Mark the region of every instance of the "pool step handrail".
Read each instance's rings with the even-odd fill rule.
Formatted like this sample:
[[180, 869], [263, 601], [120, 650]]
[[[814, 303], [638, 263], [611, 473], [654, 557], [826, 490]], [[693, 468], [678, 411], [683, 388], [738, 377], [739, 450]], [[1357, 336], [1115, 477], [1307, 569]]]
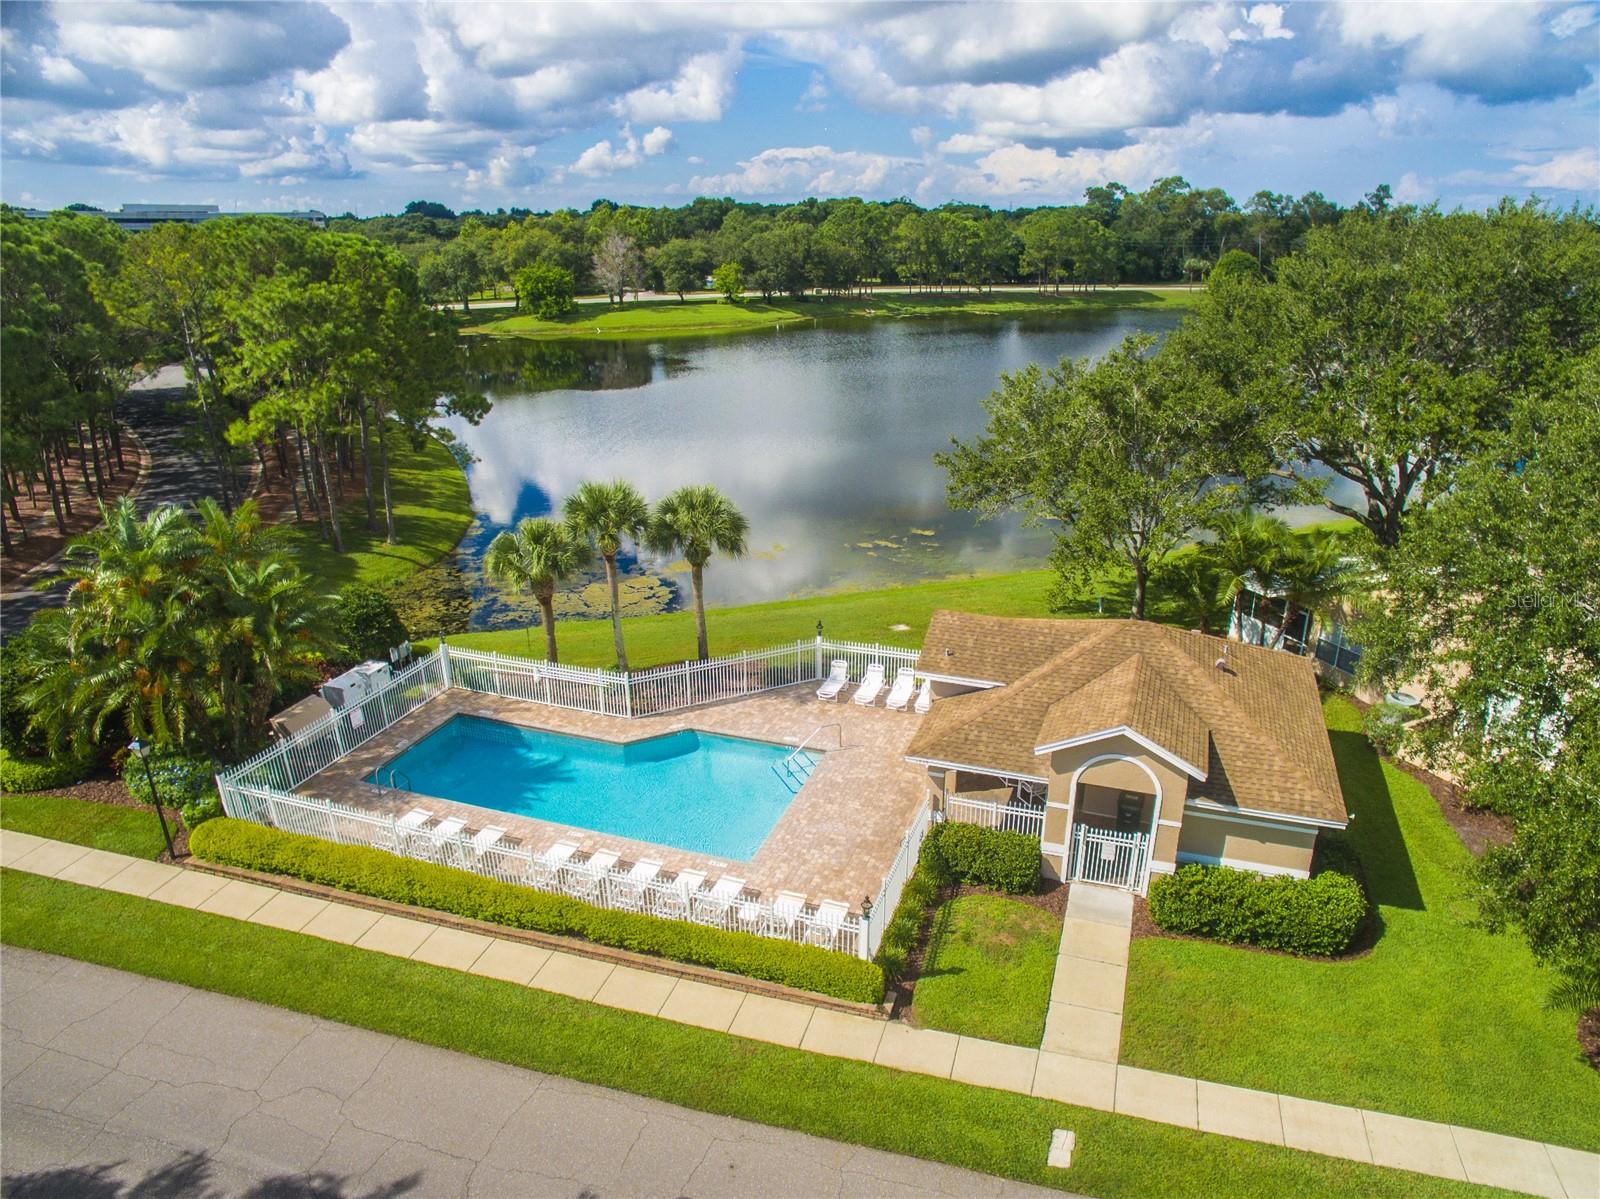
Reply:
[[389, 780], [388, 787], [392, 790], [399, 790], [396, 781], [396, 777], [404, 778], [406, 785], [404, 789], [408, 792], [412, 791], [413, 789], [409, 776], [397, 768], [392, 768], [389, 773]]
[[773, 766], [774, 772], [786, 781], [794, 784], [792, 790], [799, 790], [816, 766], [814, 751], [808, 752], [811, 741], [825, 730], [831, 728], [837, 731], [841, 749], [843, 740], [842, 725], [838, 722], [830, 722], [818, 726], [801, 741], [799, 745], [778, 763]]

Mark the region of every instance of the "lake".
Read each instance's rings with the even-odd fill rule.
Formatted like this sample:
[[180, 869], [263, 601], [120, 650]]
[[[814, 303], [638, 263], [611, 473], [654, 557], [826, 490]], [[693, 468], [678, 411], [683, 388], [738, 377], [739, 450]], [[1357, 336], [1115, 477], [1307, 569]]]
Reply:
[[[547, 342], [476, 337], [466, 339], [466, 370], [494, 407], [479, 426], [446, 421], [471, 456], [468, 474], [476, 517], [453, 564], [471, 598], [470, 628], [524, 623], [534, 608], [482, 580], [481, 553], [495, 534], [526, 516], [549, 515], [585, 479], [627, 478], [652, 501], [685, 483], [712, 483], [729, 495], [751, 521], [750, 556], [738, 562], [714, 558], [706, 573], [708, 603], [743, 603], [835, 589], [1042, 566], [1051, 547], [1049, 531], [1023, 528], [1016, 517], [982, 522], [945, 504], [945, 474], [932, 454], [983, 430], [983, 401], [1005, 373], [1035, 362], [1103, 355], [1133, 331], [1165, 332], [1182, 318], [1174, 312], [1111, 310], [1067, 318], [928, 318], [848, 321], [699, 340]], [[647, 553], [626, 560], [630, 611], [662, 611], [688, 600], [686, 568]], [[603, 615], [605, 599], [595, 577], [577, 581], [559, 600], [565, 615]]]

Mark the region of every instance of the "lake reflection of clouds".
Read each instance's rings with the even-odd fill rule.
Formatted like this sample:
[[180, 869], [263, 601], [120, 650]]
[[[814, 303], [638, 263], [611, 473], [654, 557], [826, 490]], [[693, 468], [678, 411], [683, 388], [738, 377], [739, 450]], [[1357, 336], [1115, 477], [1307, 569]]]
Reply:
[[715, 562], [708, 572], [708, 597], [716, 602], [742, 602], [849, 585], [1040, 565], [1049, 550], [1049, 534], [1009, 519], [981, 522], [946, 507], [944, 473], [931, 459], [955, 437], [970, 438], [986, 423], [980, 401], [998, 384], [998, 375], [1035, 361], [1103, 354], [1136, 328], [1169, 329], [1176, 319], [1166, 313], [1107, 313], [1079, 321], [943, 320], [878, 321], [684, 343], [479, 343], [469, 353], [469, 369], [495, 406], [479, 427], [450, 423], [477, 460], [469, 470], [473, 500], [490, 527], [462, 548], [472, 560], [494, 532], [525, 516], [544, 514], [586, 479], [626, 478], [653, 500], [683, 483], [710, 482], [728, 494], [750, 518], [752, 557], [739, 563]]

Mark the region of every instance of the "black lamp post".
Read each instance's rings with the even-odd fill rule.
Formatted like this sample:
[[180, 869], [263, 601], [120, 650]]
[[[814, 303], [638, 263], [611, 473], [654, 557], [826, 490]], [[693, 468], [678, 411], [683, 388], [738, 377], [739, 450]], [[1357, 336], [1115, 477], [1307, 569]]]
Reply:
[[151, 794], [152, 800], [162, 831], [169, 857], [175, 861], [176, 856], [172, 838], [162, 809], [153, 774], [149, 762], [151, 746], [136, 739], [130, 743], [129, 748], [142, 762]]

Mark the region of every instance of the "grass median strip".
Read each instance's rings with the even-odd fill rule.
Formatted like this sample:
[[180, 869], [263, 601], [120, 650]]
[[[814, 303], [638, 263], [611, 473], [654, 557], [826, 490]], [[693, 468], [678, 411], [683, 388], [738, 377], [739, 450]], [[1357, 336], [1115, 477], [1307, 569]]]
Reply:
[[[1461, 1184], [1177, 1129], [1140, 1120], [758, 1043], [304, 936], [13, 871], [4, 871], [0, 931], [5, 942], [274, 1005], [473, 1055], [799, 1131], [1100, 1196], [1350, 1194], [1369, 1196], [1463, 1196], [1495, 1193]], [[1047, 1169], [1044, 1154], [1055, 1127], [1074, 1128], [1080, 1149], [1069, 1172]]]

